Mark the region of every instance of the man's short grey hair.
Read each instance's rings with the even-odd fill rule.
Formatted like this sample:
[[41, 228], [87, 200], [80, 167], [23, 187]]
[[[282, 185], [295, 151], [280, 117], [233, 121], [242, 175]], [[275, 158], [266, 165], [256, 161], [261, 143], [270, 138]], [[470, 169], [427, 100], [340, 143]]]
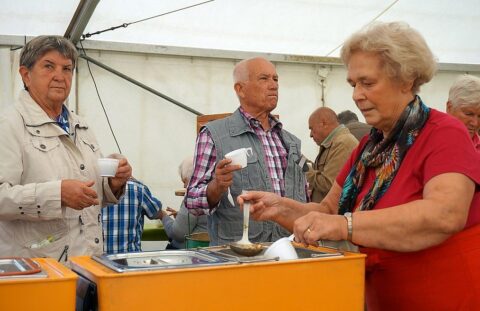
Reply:
[[449, 93], [448, 101], [454, 106], [465, 105], [480, 105], [480, 78], [472, 75], [465, 74], [458, 77], [455, 81], [450, 88]]
[[349, 110], [346, 110], [338, 114], [338, 119], [341, 124], [347, 124], [351, 122], [359, 121], [357, 115], [353, 112]]
[[192, 156], [189, 156], [182, 161], [178, 169], [179, 174], [183, 182], [183, 180], [191, 181], [190, 180], [193, 174], [193, 166], [194, 160]]
[[253, 57], [251, 58], [245, 59], [236, 64], [236, 65], [233, 72], [233, 77], [234, 83], [248, 81], [250, 77], [250, 68], [249, 66], [252, 61], [263, 60], [263, 61], [271, 63], [270, 61], [262, 57]]
[[78, 57], [78, 53], [75, 47], [69, 40], [65, 38], [60, 36], [48, 35], [49, 36], [44, 35], [36, 37], [27, 43], [22, 50], [20, 58], [20, 66], [24, 66], [30, 70], [35, 65], [36, 61], [48, 52], [53, 50], [57, 51], [66, 58], [72, 61], [73, 68], [75, 68], [76, 62]]
[[248, 64], [251, 59], [246, 59], [241, 61], [234, 67], [233, 76], [234, 83], [241, 82], [243, 82], [249, 80], [249, 71]]

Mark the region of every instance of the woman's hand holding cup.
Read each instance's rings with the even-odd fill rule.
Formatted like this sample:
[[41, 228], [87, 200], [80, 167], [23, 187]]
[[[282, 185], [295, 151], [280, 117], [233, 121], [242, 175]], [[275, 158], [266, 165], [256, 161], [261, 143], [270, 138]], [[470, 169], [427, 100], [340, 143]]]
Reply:
[[118, 154], [111, 154], [106, 158], [117, 159], [118, 161], [118, 166], [115, 174], [113, 177], [109, 177], [109, 184], [112, 191], [115, 194], [121, 193], [122, 188], [124, 188], [126, 183], [132, 176], [132, 168], [129, 163], [127, 159], [122, 155]]

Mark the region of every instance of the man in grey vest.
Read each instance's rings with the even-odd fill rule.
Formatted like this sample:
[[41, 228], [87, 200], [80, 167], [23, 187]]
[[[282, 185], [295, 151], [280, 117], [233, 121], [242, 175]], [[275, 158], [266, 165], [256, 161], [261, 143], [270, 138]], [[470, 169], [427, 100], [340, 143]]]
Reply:
[[[240, 102], [240, 107], [230, 116], [223, 119], [212, 121], [202, 128], [197, 138], [195, 153], [194, 173], [187, 189], [185, 204], [192, 214], [208, 213], [208, 228], [210, 239], [210, 245], [221, 245], [240, 240], [243, 232], [243, 215], [235, 199], [244, 190], [258, 190], [274, 192], [280, 195], [304, 202], [306, 201], [306, 183], [305, 176], [299, 163], [303, 164], [301, 150], [301, 143], [299, 139], [282, 128], [282, 123], [270, 113], [276, 108], [278, 97], [278, 77], [274, 65], [265, 59], [257, 57], [239, 62], [234, 69], [234, 89]], [[270, 242], [290, 234], [287, 230], [272, 221], [249, 221], [249, 237], [252, 242]], [[248, 164], [244, 169], [237, 165], [231, 165], [231, 160], [224, 158], [227, 153], [236, 149], [252, 147], [253, 155], [248, 158]], [[233, 205], [228, 198], [229, 187], [234, 200]]]

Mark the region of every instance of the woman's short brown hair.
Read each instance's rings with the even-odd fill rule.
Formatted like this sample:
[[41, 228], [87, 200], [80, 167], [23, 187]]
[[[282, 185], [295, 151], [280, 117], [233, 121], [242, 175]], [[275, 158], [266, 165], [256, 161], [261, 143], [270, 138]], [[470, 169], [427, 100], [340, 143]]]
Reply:
[[74, 45], [67, 39], [63, 37], [50, 35], [48, 36], [43, 35], [36, 37], [27, 43], [22, 50], [20, 58], [20, 66], [24, 66], [29, 69], [31, 69], [39, 58], [40, 58], [48, 52], [53, 50], [57, 51], [66, 58], [71, 60], [74, 69], [78, 57], [78, 53]]

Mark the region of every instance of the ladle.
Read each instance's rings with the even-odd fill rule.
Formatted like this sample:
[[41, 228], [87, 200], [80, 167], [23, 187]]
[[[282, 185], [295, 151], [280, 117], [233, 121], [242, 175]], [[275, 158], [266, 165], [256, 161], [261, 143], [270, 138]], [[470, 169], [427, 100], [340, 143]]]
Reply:
[[[258, 254], [263, 250], [263, 245], [256, 243], [251, 243], [248, 238], [249, 218], [249, 213], [250, 203], [245, 200], [243, 210], [243, 234], [241, 240], [230, 244], [230, 248], [235, 252], [240, 255], [247, 256], [254, 256]], [[243, 190], [242, 193], [246, 193]]]

